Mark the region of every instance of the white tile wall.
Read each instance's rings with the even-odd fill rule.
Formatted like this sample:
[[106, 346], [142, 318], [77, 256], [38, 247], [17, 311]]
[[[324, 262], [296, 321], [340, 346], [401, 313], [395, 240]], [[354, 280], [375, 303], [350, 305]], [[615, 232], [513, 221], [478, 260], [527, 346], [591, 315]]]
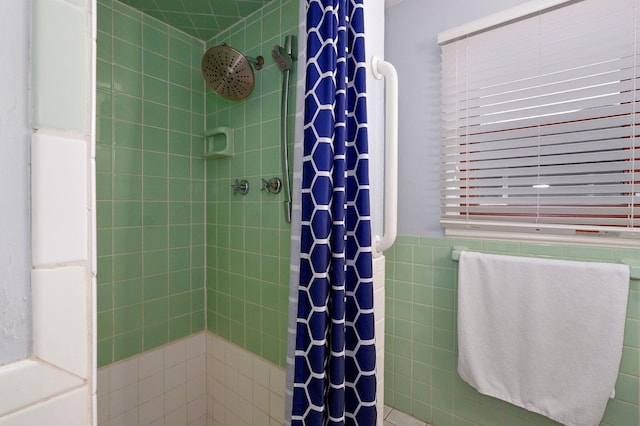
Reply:
[[208, 333], [207, 338], [207, 386], [208, 426], [221, 426], [236, 425], [241, 426], [264, 425], [282, 425], [284, 421], [285, 370], [213, 334]]
[[[284, 422], [285, 370], [255, 355], [212, 333], [205, 331], [100, 369], [98, 373], [98, 426], [282, 426]], [[380, 408], [381, 426], [430, 426], [425, 423], [388, 407]]]
[[207, 421], [206, 393], [205, 332], [203, 332], [152, 350], [100, 369], [98, 373], [98, 425], [103, 426], [151, 425], [194, 426], [205, 426]]
[[257, 425], [274, 426], [283, 424], [285, 377], [285, 370], [209, 332], [202, 332], [100, 369], [98, 373], [98, 426], [154, 425], [187, 426], [250, 426]]

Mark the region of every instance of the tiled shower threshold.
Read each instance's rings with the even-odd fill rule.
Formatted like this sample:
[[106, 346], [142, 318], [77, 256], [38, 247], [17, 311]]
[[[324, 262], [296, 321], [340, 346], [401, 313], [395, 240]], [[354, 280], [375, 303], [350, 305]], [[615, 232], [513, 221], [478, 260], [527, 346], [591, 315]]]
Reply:
[[407, 414], [392, 408], [388, 406], [384, 406], [384, 421], [383, 426], [432, 426]]

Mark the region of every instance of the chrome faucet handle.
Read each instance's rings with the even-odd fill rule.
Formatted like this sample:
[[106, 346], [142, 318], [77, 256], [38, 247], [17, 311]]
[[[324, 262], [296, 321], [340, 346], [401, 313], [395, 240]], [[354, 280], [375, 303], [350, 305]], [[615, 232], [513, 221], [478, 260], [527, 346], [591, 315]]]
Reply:
[[236, 179], [234, 183], [234, 184], [229, 185], [233, 188], [233, 191], [234, 195], [238, 193], [242, 195], [246, 195], [249, 191], [250, 185], [249, 187], [249, 183], [246, 179], [240, 180]]
[[265, 190], [272, 194], [277, 194], [281, 191], [282, 187], [282, 182], [279, 177], [275, 177], [268, 180], [262, 178], [262, 186], [261, 191], [265, 191]]

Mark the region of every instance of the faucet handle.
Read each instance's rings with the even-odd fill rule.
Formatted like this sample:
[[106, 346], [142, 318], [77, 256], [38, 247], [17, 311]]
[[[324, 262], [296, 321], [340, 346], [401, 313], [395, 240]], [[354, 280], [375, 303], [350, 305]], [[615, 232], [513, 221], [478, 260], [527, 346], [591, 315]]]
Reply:
[[236, 179], [234, 183], [234, 184], [229, 185], [233, 188], [233, 191], [234, 195], [238, 193], [242, 195], [246, 195], [249, 191], [249, 183], [246, 179], [240, 180]]
[[265, 190], [272, 194], [277, 194], [281, 191], [282, 187], [282, 182], [279, 177], [275, 177], [268, 180], [262, 178], [262, 186], [261, 191], [265, 191]]

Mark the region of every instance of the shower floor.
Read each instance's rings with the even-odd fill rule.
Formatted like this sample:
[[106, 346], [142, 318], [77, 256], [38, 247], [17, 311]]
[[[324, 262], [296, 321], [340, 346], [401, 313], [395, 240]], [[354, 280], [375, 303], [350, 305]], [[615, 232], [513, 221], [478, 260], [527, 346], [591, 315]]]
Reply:
[[383, 426], [432, 426], [407, 414], [400, 411], [394, 409], [388, 406], [384, 406], [384, 421]]

